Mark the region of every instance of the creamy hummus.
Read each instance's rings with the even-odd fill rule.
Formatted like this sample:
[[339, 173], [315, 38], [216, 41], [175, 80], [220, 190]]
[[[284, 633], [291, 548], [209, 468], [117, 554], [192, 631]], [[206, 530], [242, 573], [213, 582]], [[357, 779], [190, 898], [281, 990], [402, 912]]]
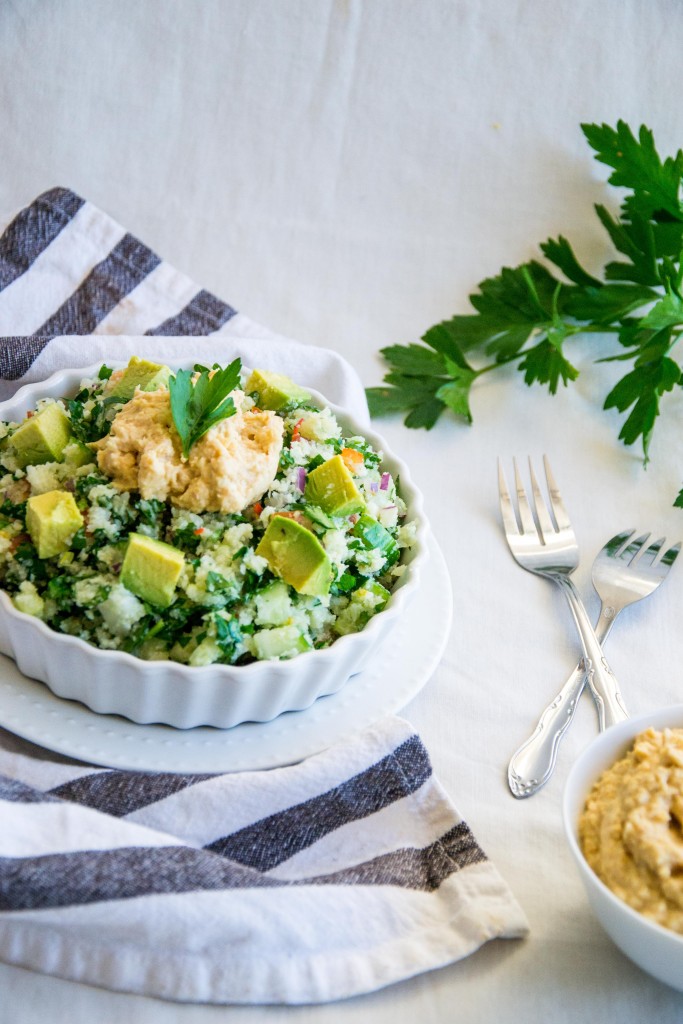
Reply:
[[666, 729], [660, 732], [650, 728], [638, 735], [630, 751], [598, 779], [589, 796], [579, 824], [579, 840], [588, 863], [605, 884], [620, 898], [642, 914], [666, 927], [683, 934], [683, 729]]
[[180, 439], [172, 421], [169, 391], [163, 389], [150, 392], [138, 391], [114, 418], [110, 433], [93, 445], [100, 470], [111, 478], [114, 486], [121, 491], [138, 491], [144, 499], [154, 498], [197, 513], [208, 511], [227, 513], [240, 512], [263, 495], [275, 479], [283, 437], [283, 420], [275, 412], [243, 408], [244, 394], [238, 390], [231, 392], [237, 410], [234, 415], [217, 423], [193, 445], [186, 460], [182, 456]]

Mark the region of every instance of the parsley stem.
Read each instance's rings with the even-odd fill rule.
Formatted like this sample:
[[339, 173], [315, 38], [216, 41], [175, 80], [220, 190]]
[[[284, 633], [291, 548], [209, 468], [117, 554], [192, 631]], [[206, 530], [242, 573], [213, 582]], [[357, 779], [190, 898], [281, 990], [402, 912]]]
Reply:
[[[586, 333], [619, 333], [620, 326], [581, 324], [569, 324], [565, 321], [562, 321], [568, 337]], [[500, 359], [495, 362], [473, 370], [474, 376], [478, 377], [506, 365], [523, 359], [531, 350], [525, 346], [514, 354]], [[538, 330], [532, 333], [531, 337], [538, 338], [540, 332]]]

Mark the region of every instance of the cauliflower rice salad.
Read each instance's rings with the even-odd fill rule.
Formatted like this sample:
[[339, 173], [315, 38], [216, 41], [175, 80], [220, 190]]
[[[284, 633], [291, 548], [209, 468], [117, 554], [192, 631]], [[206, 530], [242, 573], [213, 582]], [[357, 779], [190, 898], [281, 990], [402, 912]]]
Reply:
[[331, 409], [317, 407], [308, 393], [283, 375], [255, 369], [244, 382], [239, 359], [229, 366], [177, 371], [133, 357], [127, 367], [113, 371], [104, 364], [95, 378], [83, 380], [76, 396], [41, 400], [21, 423], [0, 422], [0, 583], [19, 611], [38, 617], [56, 631], [78, 637], [99, 648], [124, 651], [148, 660], [169, 659], [194, 666], [290, 657], [307, 650], [327, 647], [339, 637], [359, 630], [386, 605], [392, 587], [405, 570], [400, 555], [416, 541], [416, 521], [406, 522], [406, 507], [399, 494], [400, 485], [382, 465], [382, 456], [362, 436], [345, 436]]

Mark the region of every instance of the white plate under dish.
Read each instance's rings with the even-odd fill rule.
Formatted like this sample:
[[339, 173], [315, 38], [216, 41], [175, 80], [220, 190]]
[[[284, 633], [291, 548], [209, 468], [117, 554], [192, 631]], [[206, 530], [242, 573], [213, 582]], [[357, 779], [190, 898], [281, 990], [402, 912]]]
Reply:
[[410, 605], [409, 618], [374, 653], [366, 667], [335, 694], [320, 698], [306, 710], [286, 713], [271, 722], [241, 724], [225, 731], [205, 726], [181, 731], [162, 725], [138, 725], [117, 716], [97, 714], [79, 703], [58, 698], [43, 684], [23, 676], [11, 660], [0, 655], [0, 724], [11, 732], [48, 749], [82, 761], [124, 770], [182, 772], [218, 772], [264, 769], [295, 763], [374, 723], [384, 715], [399, 712], [422, 688], [438, 666], [449, 636], [452, 616], [451, 585], [444, 558], [434, 539], [427, 541], [430, 552], [419, 593]]

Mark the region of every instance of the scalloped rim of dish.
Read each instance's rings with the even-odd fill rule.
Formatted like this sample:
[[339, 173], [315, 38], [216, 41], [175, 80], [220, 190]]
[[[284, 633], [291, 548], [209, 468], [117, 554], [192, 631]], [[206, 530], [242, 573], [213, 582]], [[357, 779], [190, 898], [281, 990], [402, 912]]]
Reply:
[[[329, 401], [315, 389], [302, 384], [321, 408], [329, 408], [338, 420], [347, 436], [361, 435], [379, 452], [394, 476], [400, 476], [402, 497], [409, 509], [408, 517], [418, 521], [418, 538], [406, 562], [407, 576], [400, 579], [391, 593], [391, 600], [385, 609], [373, 616], [361, 631], [336, 638], [328, 647], [305, 652], [291, 659], [258, 661], [239, 666], [214, 664], [205, 666], [190, 666], [168, 660], [146, 661], [126, 652], [99, 648], [79, 638], [57, 632], [40, 620], [16, 609], [6, 591], [0, 589], [0, 611], [10, 619], [24, 624], [29, 620], [32, 626], [45, 640], [90, 656], [106, 659], [112, 667], [116, 662], [130, 669], [133, 665], [150, 678], [161, 676], [172, 667], [173, 671], [187, 674], [188, 681], [218, 673], [225, 676], [226, 682], [237, 673], [239, 679], [247, 682], [266, 669], [279, 675], [290, 674], [303, 657], [310, 668], [315, 661], [323, 673], [329, 663], [350, 652], [355, 644], [364, 649], [358, 653], [362, 659], [399, 617], [418, 587], [422, 567], [428, 556], [427, 538], [431, 531], [424, 512], [422, 495], [413, 482], [407, 465], [391, 451], [382, 437], [373, 430], [359, 425], [352, 415]], [[47, 397], [59, 398], [69, 395], [81, 380], [96, 376], [102, 361], [84, 368], [64, 368], [42, 381], [22, 386], [15, 395], [0, 404], [0, 419], [15, 421], [17, 407]], [[178, 361], [178, 368], [191, 367], [196, 360]], [[106, 362], [115, 368], [122, 367], [127, 363], [115, 360]], [[243, 366], [243, 374], [249, 373], [249, 369]]]

